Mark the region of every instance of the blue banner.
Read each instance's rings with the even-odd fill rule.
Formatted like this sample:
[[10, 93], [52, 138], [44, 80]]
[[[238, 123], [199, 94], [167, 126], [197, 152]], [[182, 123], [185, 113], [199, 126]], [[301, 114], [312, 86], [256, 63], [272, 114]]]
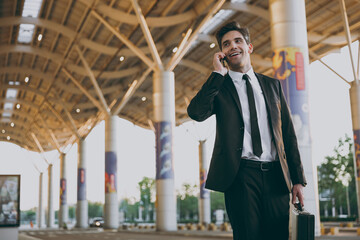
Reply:
[[311, 144], [309, 125], [309, 117], [308, 94], [305, 73], [303, 53], [300, 48], [294, 47], [289, 47], [285, 48], [281, 48], [274, 50], [273, 56], [274, 76], [276, 79], [280, 80], [283, 90], [286, 99], [290, 109], [294, 126], [297, 135], [299, 146], [305, 146]]
[[204, 169], [200, 169], [200, 198], [203, 199], [208, 199], [210, 196], [209, 191], [206, 189], [205, 188], [206, 177], [207, 171]]
[[65, 205], [67, 201], [66, 196], [67, 198], [66, 194], [67, 196], [66, 183], [66, 179], [62, 178], [60, 180], [60, 203], [61, 205]]
[[173, 155], [172, 148], [172, 127], [171, 122], [155, 122], [156, 145], [156, 179], [174, 179], [173, 163], [172, 159]]
[[85, 200], [86, 200], [86, 188], [85, 169], [83, 168], [78, 168], [78, 190], [77, 199], [78, 201]]
[[117, 191], [117, 157], [115, 152], [106, 152], [105, 155], [105, 193], [116, 193]]

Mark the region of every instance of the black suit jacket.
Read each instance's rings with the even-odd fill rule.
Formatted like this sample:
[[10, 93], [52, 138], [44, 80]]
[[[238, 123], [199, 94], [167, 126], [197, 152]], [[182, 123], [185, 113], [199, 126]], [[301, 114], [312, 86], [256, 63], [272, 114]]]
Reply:
[[[213, 72], [197, 94], [190, 103], [187, 110], [190, 117], [194, 120], [199, 121], [203, 121], [215, 113], [216, 117], [216, 136], [214, 148], [205, 187], [214, 190], [224, 192], [228, 189], [234, 180], [240, 166], [243, 145], [244, 133], [244, 124], [240, 102], [238, 94], [231, 78], [227, 73], [224, 77], [220, 73]], [[261, 74], [254, 73], [258, 79], [264, 95], [269, 121], [270, 130], [287, 186], [290, 193], [293, 184], [306, 184], [306, 182], [301, 161], [295, 132], [288, 107], [284, 97], [280, 81]]]

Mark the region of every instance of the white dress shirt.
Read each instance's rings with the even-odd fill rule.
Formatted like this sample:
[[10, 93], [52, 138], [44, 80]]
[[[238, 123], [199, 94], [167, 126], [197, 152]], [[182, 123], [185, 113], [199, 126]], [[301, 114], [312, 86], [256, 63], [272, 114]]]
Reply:
[[232, 79], [237, 91], [239, 98], [241, 106], [244, 123], [244, 138], [242, 154], [242, 158], [251, 160], [270, 161], [274, 161], [276, 158], [276, 150], [271, 136], [269, 124], [267, 111], [265, 103], [265, 99], [261, 88], [258, 80], [254, 73], [252, 67], [246, 74], [249, 76], [251, 85], [253, 89], [255, 102], [258, 121], [260, 133], [263, 152], [260, 158], [253, 154], [252, 142], [251, 135], [250, 114], [246, 86], [246, 81], [242, 79], [244, 73], [237, 72], [229, 70], [229, 74]]

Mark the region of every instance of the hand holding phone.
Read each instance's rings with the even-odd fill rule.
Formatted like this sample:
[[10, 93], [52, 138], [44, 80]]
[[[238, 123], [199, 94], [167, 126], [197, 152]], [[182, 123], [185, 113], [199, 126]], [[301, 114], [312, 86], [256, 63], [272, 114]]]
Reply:
[[221, 60], [223, 67], [227, 68], [227, 58], [225, 57], [221, 59]]
[[213, 63], [214, 71], [221, 73], [223, 75], [225, 75], [228, 71], [226, 55], [222, 52], [218, 52], [214, 54]]

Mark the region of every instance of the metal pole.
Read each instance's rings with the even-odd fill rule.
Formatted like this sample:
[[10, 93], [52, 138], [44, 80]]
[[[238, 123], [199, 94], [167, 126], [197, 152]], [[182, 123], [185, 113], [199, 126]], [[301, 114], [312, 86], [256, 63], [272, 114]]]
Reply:
[[315, 232], [316, 236], [320, 236], [320, 221], [317, 178], [316, 169], [312, 159], [312, 145], [310, 136], [309, 115], [308, 85], [309, 81], [308, 71], [309, 57], [306, 21], [305, 0], [269, 0], [269, 6], [271, 21], [271, 34], [273, 54], [273, 63], [274, 77], [280, 80], [288, 103], [291, 110], [292, 118], [297, 136], [300, 153], [308, 185], [304, 188], [305, 202], [305, 208], [315, 215]]
[[156, 229], [162, 231], [176, 231], [177, 227], [176, 218], [176, 199], [174, 187], [173, 151], [173, 130], [175, 127], [175, 92], [174, 73], [170, 71], [155, 71], [153, 78], [153, 93], [154, 115], [154, 121], [156, 141], [156, 222]]

